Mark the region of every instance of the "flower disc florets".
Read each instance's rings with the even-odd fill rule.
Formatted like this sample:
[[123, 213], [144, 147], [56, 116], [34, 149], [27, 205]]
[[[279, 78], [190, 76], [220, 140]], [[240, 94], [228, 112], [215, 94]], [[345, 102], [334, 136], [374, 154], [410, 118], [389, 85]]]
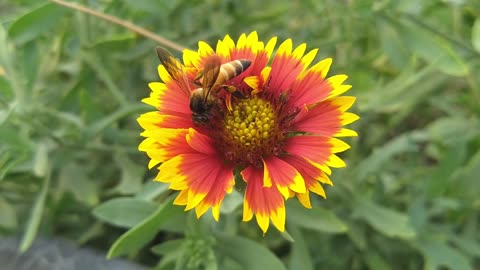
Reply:
[[258, 167], [262, 167], [262, 157], [279, 154], [283, 142], [284, 136], [283, 130], [278, 121], [278, 112], [276, 107], [270, 101], [263, 99], [258, 96], [254, 96], [250, 98], [239, 100], [232, 105], [232, 112], [225, 114], [223, 130], [219, 130], [219, 139], [218, 143], [219, 151], [224, 153], [226, 159], [238, 165], [247, 165], [252, 164]]

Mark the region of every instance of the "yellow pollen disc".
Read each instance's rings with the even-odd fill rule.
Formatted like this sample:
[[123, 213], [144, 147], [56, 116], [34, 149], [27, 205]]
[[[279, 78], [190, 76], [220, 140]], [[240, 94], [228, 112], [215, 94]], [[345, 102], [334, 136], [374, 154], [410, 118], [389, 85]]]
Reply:
[[227, 158], [234, 162], [258, 164], [263, 157], [274, 154], [283, 138], [277, 122], [277, 118], [275, 109], [270, 102], [255, 96], [249, 99], [242, 99], [232, 105], [232, 112], [226, 114], [224, 120], [224, 137], [223, 148]]

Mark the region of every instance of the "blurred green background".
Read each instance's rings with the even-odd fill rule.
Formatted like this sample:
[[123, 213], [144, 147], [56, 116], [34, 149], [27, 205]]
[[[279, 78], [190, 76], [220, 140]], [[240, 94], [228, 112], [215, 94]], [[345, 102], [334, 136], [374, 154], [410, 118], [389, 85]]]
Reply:
[[480, 1], [476, 0], [356, 0], [237, 1], [139, 0], [93, 0], [77, 2], [100, 12], [110, 14], [143, 27], [194, 50], [198, 41], [203, 40], [213, 45], [227, 33], [236, 40], [241, 33], [256, 30], [263, 41], [275, 36], [293, 39], [295, 45], [306, 42], [309, 48], [320, 48], [317, 60], [332, 56], [334, 61], [330, 74], [348, 74], [353, 88], [348, 94], [359, 97], [353, 111], [362, 117], [350, 127], [358, 131], [360, 137], [347, 140], [353, 147], [342, 155], [349, 167], [333, 172], [334, 187], [327, 187], [328, 200], [313, 197], [314, 210], [303, 209], [292, 199], [287, 204], [287, 234], [281, 234], [272, 227], [264, 237], [255, 222], [241, 223], [241, 195], [234, 193], [225, 204], [219, 224], [214, 222], [209, 214], [197, 221], [192, 214], [172, 205], [166, 185], [151, 182], [157, 171], [147, 169], [147, 158], [137, 150], [141, 130], [135, 120], [140, 114], [154, 109], [140, 103], [141, 99], [149, 95], [148, 82], [159, 81], [156, 71], [158, 61], [154, 49], [158, 44], [111, 23], [43, 1], [31, 0], [2, 0], [0, 4], [0, 235], [20, 237], [25, 251], [37, 236], [62, 237], [106, 253], [111, 257], [126, 255], [127, 259], [158, 269], [367, 269], [480, 269], [480, 221]]

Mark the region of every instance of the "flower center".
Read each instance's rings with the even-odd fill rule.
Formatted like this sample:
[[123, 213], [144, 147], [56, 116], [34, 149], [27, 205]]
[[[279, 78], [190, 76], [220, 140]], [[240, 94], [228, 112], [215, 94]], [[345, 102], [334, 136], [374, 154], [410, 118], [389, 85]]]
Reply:
[[261, 158], [274, 154], [279, 154], [283, 141], [284, 136], [278, 122], [277, 108], [268, 101], [256, 96], [247, 99], [241, 99], [232, 105], [232, 112], [226, 113], [224, 117], [224, 126], [223, 135], [218, 143], [227, 160], [231, 161], [238, 165], [245, 165], [252, 164], [256, 166], [261, 167], [263, 163]]

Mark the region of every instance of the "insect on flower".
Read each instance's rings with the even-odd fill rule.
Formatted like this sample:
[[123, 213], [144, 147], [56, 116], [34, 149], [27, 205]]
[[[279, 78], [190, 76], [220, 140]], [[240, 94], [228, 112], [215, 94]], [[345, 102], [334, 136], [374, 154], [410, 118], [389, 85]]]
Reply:
[[313, 193], [326, 198], [325, 185], [332, 185], [330, 178], [331, 168], [345, 168], [346, 164], [337, 154], [351, 147], [341, 138], [358, 136], [355, 131], [344, 127], [360, 118], [347, 110], [355, 103], [355, 96], [343, 96], [352, 86], [344, 83], [348, 76], [343, 74], [327, 76], [333, 59], [327, 58], [314, 63], [318, 50], [314, 48], [308, 51], [305, 42], [295, 47], [291, 39], [284, 40], [276, 49], [277, 37], [272, 37], [266, 42], [259, 40], [257, 33], [243, 34], [235, 41], [228, 35], [218, 42], [215, 49], [202, 40], [198, 44], [198, 50], [184, 50], [181, 62], [164, 49], [156, 49], [161, 63], [157, 68], [161, 82], [149, 82], [150, 96], [141, 100], [156, 109], [139, 116], [138, 122], [144, 130], [141, 134], [145, 138], [138, 148], [150, 157], [149, 168], [157, 167], [159, 171], [154, 180], [169, 184], [170, 189], [178, 191], [174, 204], [185, 206], [185, 210], [194, 210], [198, 218], [210, 210], [215, 220], [219, 220], [221, 207], [225, 197], [237, 187], [241, 187], [243, 195], [243, 221], [249, 221], [255, 218], [262, 231], [266, 233], [271, 223], [280, 231], [284, 231], [287, 215], [285, 201], [296, 197], [305, 208], [312, 208], [310, 198]]
[[183, 92], [190, 97], [190, 108], [192, 112], [192, 121], [198, 125], [204, 125], [210, 121], [210, 113], [217, 101], [218, 92], [222, 89], [227, 91], [237, 97], [244, 97], [234, 86], [223, 85], [229, 80], [239, 75], [247, 69], [251, 65], [251, 60], [241, 59], [232, 61], [222, 64], [220, 58], [216, 55], [210, 56], [206, 61], [203, 71], [199, 72], [194, 83], [200, 82], [201, 87], [191, 91], [190, 84], [181, 64], [173, 55], [164, 48], [158, 47], [157, 54], [159, 59], [169, 74], [178, 85]]

